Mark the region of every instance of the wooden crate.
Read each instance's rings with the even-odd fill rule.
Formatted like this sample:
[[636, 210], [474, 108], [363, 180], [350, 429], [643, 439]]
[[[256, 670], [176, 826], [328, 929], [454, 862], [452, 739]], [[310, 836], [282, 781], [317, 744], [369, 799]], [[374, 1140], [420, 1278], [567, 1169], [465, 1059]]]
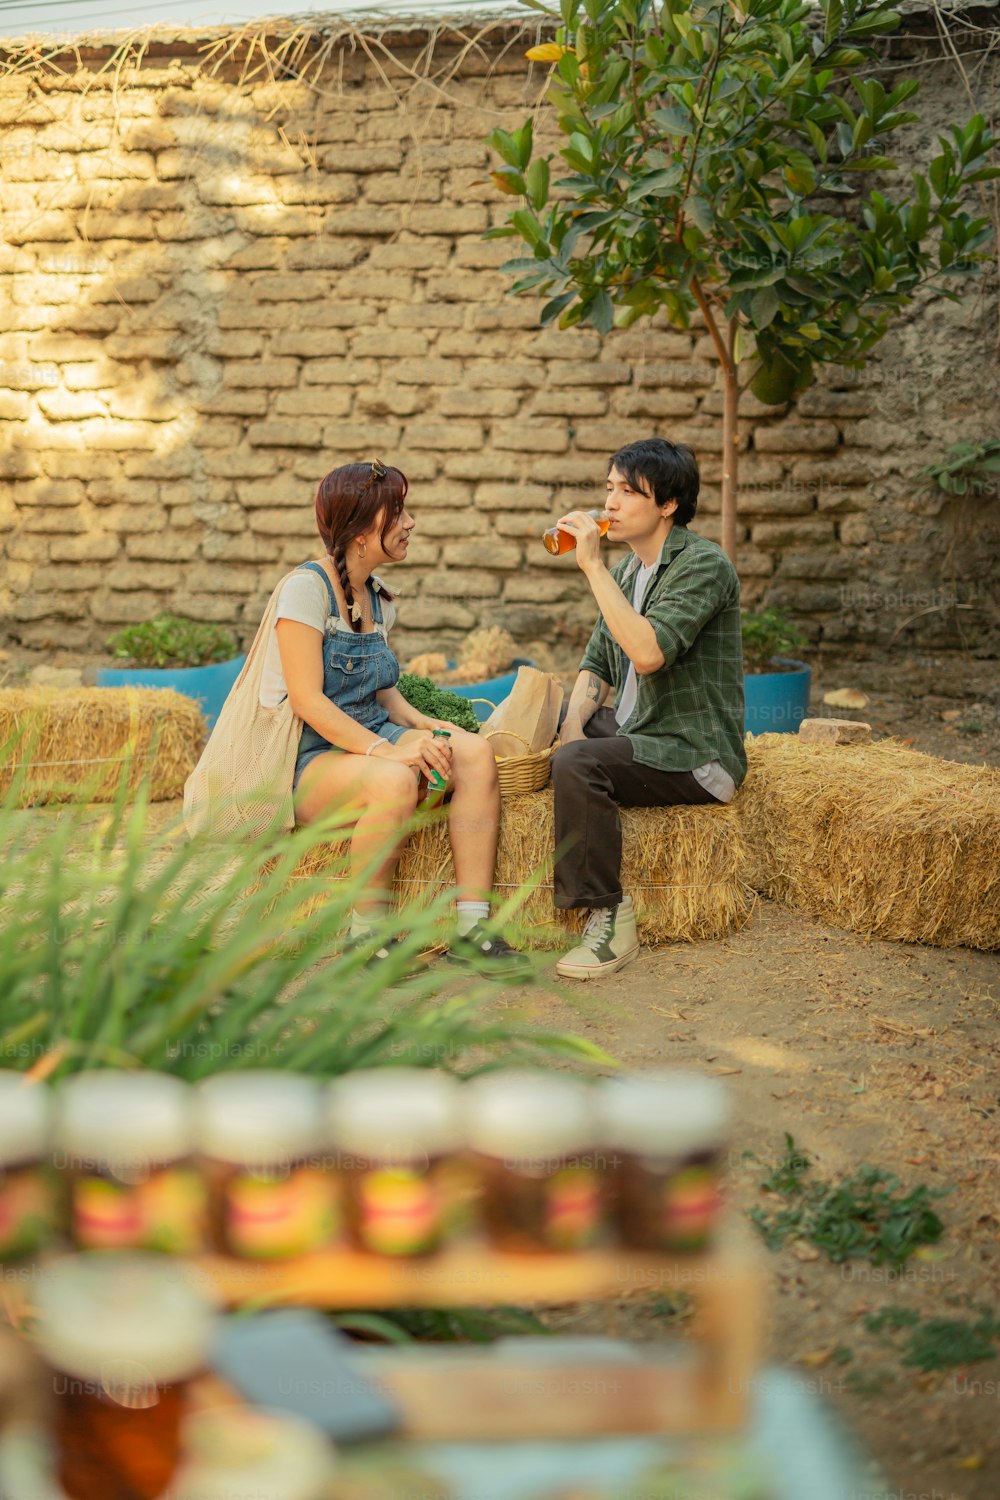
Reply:
[[689, 1294], [696, 1308], [690, 1345], [637, 1346], [639, 1361], [589, 1362], [585, 1352], [568, 1380], [565, 1371], [511, 1357], [501, 1361], [465, 1349], [433, 1350], [378, 1365], [378, 1375], [405, 1411], [405, 1435], [425, 1439], [456, 1440], [564, 1437], [580, 1434], [734, 1430], [743, 1425], [761, 1349], [764, 1302], [764, 1271], [746, 1234], [728, 1222], [710, 1251], [674, 1259], [613, 1246], [575, 1253], [511, 1254], [470, 1238], [425, 1259], [389, 1259], [339, 1247], [286, 1263], [260, 1264], [207, 1255], [194, 1261], [199, 1276], [226, 1305], [261, 1307], [303, 1305], [333, 1309], [415, 1307], [546, 1306], [611, 1299], [638, 1290]]

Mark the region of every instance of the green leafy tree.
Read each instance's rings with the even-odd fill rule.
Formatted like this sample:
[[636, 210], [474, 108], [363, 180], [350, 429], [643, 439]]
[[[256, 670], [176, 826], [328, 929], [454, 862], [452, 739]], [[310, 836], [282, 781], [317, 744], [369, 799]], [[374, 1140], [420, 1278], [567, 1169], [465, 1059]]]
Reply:
[[555, 40], [529, 50], [528, 58], [554, 63], [547, 98], [563, 137], [559, 178], [552, 182], [553, 154], [535, 156], [531, 120], [513, 133], [495, 129], [487, 139], [505, 163], [491, 175], [500, 190], [526, 200], [490, 237], [519, 237], [531, 252], [506, 263], [515, 292], [548, 293], [540, 319], [564, 328], [586, 321], [605, 333], [661, 311], [682, 330], [699, 310], [717, 351], [724, 387], [722, 506], [722, 545], [735, 558], [738, 479], [737, 413], [740, 390], [748, 383], [760, 400], [779, 405], [810, 383], [815, 364], [833, 362], [857, 368], [919, 287], [930, 284], [954, 301], [960, 281], [979, 269], [992, 233], [988, 220], [966, 211], [969, 190], [999, 172], [988, 160], [996, 143], [980, 114], [938, 139], [939, 154], [906, 181], [866, 189], [866, 177], [896, 169], [886, 150], [889, 137], [918, 117], [904, 108], [919, 88], [911, 79], [887, 89], [871, 75], [875, 41], [900, 24], [888, 0], [727, 0], [559, 0], [558, 14], [539, 0], [523, 2], [559, 22]]

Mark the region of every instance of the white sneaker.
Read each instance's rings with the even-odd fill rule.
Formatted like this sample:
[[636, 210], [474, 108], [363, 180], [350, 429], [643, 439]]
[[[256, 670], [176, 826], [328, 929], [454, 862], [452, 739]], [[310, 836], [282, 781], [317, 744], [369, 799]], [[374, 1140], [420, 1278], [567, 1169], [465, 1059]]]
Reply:
[[585, 980], [602, 977], [623, 968], [639, 951], [634, 908], [631, 898], [626, 895], [617, 907], [594, 909], [588, 919], [579, 945], [566, 954], [556, 965], [556, 973], [562, 976]]

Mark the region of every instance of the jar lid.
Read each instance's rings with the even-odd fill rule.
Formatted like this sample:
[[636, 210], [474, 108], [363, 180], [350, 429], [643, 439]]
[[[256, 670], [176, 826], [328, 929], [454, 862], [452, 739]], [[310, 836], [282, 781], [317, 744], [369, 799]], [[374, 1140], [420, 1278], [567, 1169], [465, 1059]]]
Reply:
[[171, 1488], [172, 1500], [245, 1500], [249, 1496], [266, 1496], [270, 1500], [318, 1500], [325, 1495], [334, 1466], [333, 1448], [322, 1432], [303, 1420], [284, 1413], [231, 1406], [199, 1410], [186, 1417], [181, 1434], [186, 1459]]
[[200, 1370], [216, 1327], [215, 1310], [189, 1274], [178, 1262], [154, 1254], [101, 1252], [61, 1257], [40, 1270], [35, 1293], [37, 1320], [34, 1339], [50, 1365], [69, 1374], [99, 1384], [105, 1394], [125, 1405], [153, 1404], [156, 1399], [149, 1386], [177, 1381]]
[[323, 1142], [321, 1085], [314, 1079], [288, 1072], [263, 1070], [216, 1075], [197, 1085], [194, 1114], [196, 1138], [200, 1151], [206, 1156], [239, 1165], [276, 1166], [321, 1153]]
[[716, 1078], [680, 1071], [654, 1070], [601, 1080], [594, 1089], [601, 1142], [621, 1150], [651, 1154], [676, 1154], [719, 1147], [726, 1138], [729, 1119], [729, 1098], [725, 1087]]
[[480, 1152], [509, 1162], [557, 1158], [592, 1147], [595, 1138], [590, 1086], [572, 1078], [539, 1072], [504, 1071], [485, 1075], [470, 1082], [464, 1089], [466, 1133], [471, 1147]]
[[327, 1115], [331, 1144], [335, 1150], [372, 1160], [411, 1163], [460, 1149], [463, 1144], [459, 1086], [453, 1078], [437, 1070], [403, 1067], [360, 1070], [339, 1078], [330, 1085], [327, 1100]]
[[1, 1070], [0, 1075], [0, 1163], [9, 1164], [29, 1161], [47, 1154], [49, 1147], [49, 1134], [51, 1114], [51, 1094], [46, 1086], [28, 1079], [24, 1073], [11, 1070]]
[[62, 1165], [91, 1165], [127, 1175], [158, 1164], [183, 1159], [190, 1154], [193, 1142], [191, 1115], [192, 1093], [189, 1085], [175, 1076], [149, 1071], [121, 1071], [101, 1069], [78, 1074], [63, 1084], [57, 1092], [54, 1143], [58, 1152], [69, 1160]]

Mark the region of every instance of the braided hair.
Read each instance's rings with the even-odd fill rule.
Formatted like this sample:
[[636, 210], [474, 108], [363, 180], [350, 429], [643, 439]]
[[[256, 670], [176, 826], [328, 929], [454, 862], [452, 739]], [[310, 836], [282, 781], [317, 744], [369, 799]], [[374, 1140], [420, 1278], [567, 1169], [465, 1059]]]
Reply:
[[[384, 539], [403, 511], [409, 483], [399, 469], [382, 465], [377, 461], [369, 463], [352, 463], [333, 469], [319, 483], [316, 498], [316, 518], [319, 535], [338, 575], [348, 609], [348, 623], [353, 631], [360, 632], [362, 620], [351, 617], [355, 601], [347, 566], [346, 554], [348, 546], [380, 521], [380, 538]], [[383, 596], [388, 600], [393, 596], [383, 588]]]

